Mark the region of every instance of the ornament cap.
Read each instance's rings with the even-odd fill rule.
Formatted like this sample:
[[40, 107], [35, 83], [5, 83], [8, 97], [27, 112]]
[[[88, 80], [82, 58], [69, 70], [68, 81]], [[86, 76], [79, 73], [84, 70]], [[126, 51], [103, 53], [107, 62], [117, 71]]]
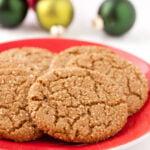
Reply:
[[95, 17], [92, 21], [92, 26], [97, 30], [102, 30], [104, 27], [104, 22], [101, 16], [98, 15], [96, 16]]
[[66, 29], [64, 26], [60, 25], [55, 25], [51, 27], [49, 31], [50, 35], [54, 37], [59, 37], [63, 35], [65, 33]]

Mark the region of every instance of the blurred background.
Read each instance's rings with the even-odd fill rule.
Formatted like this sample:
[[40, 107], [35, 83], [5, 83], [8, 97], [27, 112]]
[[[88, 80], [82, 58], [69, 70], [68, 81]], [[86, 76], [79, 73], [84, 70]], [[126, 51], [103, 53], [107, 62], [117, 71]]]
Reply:
[[[95, 30], [92, 26], [92, 21], [95, 16], [96, 16], [98, 9], [102, 3], [104, 1], [102, 0], [74, 0], [70, 1], [72, 2], [74, 9], [74, 17], [72, 22], [65, 33], [60, 37], [63, 38], [68, 38], [82, 40], [89, 41], [106, 44], [111, 46], [116, 47], [134, 54], [140, 57], [146, 61], [150, 63], [150, 1], [148, 0], [131, 0], [135, 8], [136, 12], [136, 21], [134, 25], [129, 32], [128, 32], [122, 36], [111, 36], [107, 34], [103, 31], [104, 30], [100, 31]], [[2, 43], [8, 41], [24, 39], [31, 38], [51, 38], [50, 34], [41, 28], [38, 21], [34, 10], [30, 9], [25, 19], [22, 23], [22, 24], [15, 28], [10, 29], [0, 26], [0, 43]], [[136, 146], [131, 148], [133, 150], [141, 150], [141, 149], [145, 150], [149, 150], [150, 145], [149, 143], [150, 137], [146, 139], [145, 140], [145, 141]]]

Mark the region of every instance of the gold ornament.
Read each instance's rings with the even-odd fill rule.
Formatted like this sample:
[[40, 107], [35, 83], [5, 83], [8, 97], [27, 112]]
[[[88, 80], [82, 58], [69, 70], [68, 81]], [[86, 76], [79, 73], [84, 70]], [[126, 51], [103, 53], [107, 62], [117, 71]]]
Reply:
[[37, 17], [42, 28], [43, 28], [48, 31], [55, 36], [58, 36], [64, 33], [64, 28], [67, 28], [70, 24], [72, 22], [73, 16], [73, 7], [70, 0], [38, 0], [36, 4], [36, 9]]

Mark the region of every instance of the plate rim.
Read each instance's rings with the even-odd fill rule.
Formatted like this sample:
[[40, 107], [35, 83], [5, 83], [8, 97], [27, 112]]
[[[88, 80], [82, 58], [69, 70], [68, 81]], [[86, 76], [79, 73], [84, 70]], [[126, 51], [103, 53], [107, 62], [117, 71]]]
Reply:
[[124, 150], [129, 148], [142, 142], [149, 137], [150, 137], [150, 132], [147, 133], [140, 137], [132, 141], [125, 144], [123, 144], [119, 146], [112, 148], [109, 149], [112, 150]]
[[110, 48], [110, 49], [119, 51], [123, 52], [127, 54], [129, 54], [133, 56], [141, 61], [145, 63], [150, 67], [150, 63], [146, 61], [138, 56], [129, 52], [125, 51], [125, 49], [118, 48], [114, 46], [100, 43], [92, 41], [84, 40], [77, 39], [71, 38], [60, 38], [62, 37], [58, 38], [53, 37], [51, 38], [52, 37], [48, 38], [42, 37], [38, 37], [36, 38], [28, 38], [13, 40], [4, 42], [0, 42], [0, 46], [3, 45], [9, 44], [13, 44], [15, 42], [21, 42], [37, 40], [51, 40], [53, 41], [58, 40], [62, 41], [60, 40], [67, 41], [78, 42], [82, 42], [86, 43], [90, 45], [90, 44], [98, 46], [99, 44], [99, 46], [101, 45], [103, 47]]

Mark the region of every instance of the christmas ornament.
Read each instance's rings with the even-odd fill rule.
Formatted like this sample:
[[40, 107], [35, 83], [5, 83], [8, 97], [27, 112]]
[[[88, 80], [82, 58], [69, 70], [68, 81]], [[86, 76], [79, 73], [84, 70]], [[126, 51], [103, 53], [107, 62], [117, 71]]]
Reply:
[[34, 9], [35, 9], [35, 7], [37, 0], [28, 0], [28, 2], [31, 8]]
[[0, 0], [0, 25], [2, 25], [2, 26], [10, 28], [18, 26], [24, 19], [27, 13], [28, 8], [28, 4], [26, 0]]
[[125, 33], [130, 30], [133, 25], [135, 21], [136, 16], [134, 7], [133, 6], [128, 0], [107, 0], [103, 2], [98, 11], [98, 17], [97, 15], [93, 21], [93, 25], [98, 29], [99, 29], [103, 28], [105, 32], [111, 35], [121, 35]]
[[70, 0], [38, 0], [36, 4], [36, 9], [37, 17], [42, 28], [44, 28], [46, 30], [50, 31], [51, 34], [55, 36], [57, 36], [61, 35], [70, 24], [72, 22], [73, 16], [73, 7]]

